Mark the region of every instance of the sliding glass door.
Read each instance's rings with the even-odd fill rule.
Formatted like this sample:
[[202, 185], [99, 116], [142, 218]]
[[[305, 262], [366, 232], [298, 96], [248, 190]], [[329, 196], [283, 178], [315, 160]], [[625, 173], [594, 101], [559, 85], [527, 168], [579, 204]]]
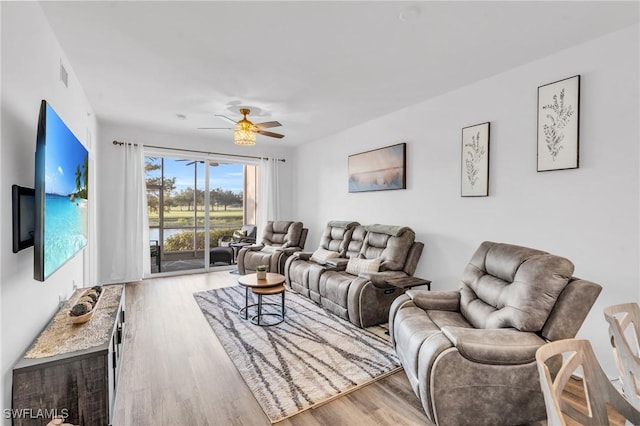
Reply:
[[245, 223], [246, 201], [246, 169], [254, 167], [236, 163], [225, 163], [203, 160], [172, 157], [149, 157], [145, 158], [151, 256], [151, 273], [157, 273], [209, 269], [209, 253], [212, 248], [217, 247], [220, 239], [231, 234]]

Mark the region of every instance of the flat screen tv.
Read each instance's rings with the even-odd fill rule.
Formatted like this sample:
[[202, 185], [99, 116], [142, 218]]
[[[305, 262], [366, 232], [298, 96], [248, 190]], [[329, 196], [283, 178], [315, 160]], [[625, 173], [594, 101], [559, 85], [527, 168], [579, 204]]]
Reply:
[[43, 281], [68, 261], [87, 245], [88, 207], [88, 152], [82, 144], [47, 102], [43, 100], [40, 108], [37, 133], [35, 174], [35, 213], [34, 254], [34, 279]]

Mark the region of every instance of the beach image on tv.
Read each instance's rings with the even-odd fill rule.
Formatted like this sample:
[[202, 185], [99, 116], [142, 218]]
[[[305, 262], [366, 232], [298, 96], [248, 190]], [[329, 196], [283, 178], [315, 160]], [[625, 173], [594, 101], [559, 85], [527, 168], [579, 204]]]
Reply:
[[88, 217], [87, 210], [88, 188], [88, 152], [51, 107], [47, 104], [46, 116], [45, 159], [44, 268], [44, 276], [47, 277], [67, 261], [87, 244], [87, 234]]

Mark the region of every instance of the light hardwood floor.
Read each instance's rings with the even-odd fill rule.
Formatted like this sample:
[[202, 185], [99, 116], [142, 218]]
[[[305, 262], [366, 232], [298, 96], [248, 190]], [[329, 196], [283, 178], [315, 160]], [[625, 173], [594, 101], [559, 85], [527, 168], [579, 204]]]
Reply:
[[[194, 292], [235, 285], [238, 276], [222, 271], [210, 273], [151, 279], [126, 285], [127, 324], [123, 359], [113, 425], [157, 426], [170, 425], [270, 425], [269, 421], [246, 385], [202, 314], [193, 297]], [[282, 426], [297, 425], [423, 425], [430, 424], [404, 373], [400, 371], [388, 377], [321, 406], [299, 414], [278, 424]], [[575, 402], [584, 404], [577, 387], [567, 396]], [[612, 418], [614, 425], [625, 423], [619, 418]]]
[[[202, 314], [193, 297], [192, 293], [236, 284], [238, 276], [223, 272], [154, 279], [126, 284], [127, 322], [123, 360], [113, 425], [270, 425], [269, 421], [246, 385]], [[294, 425], [329, 425], [352, 424], [403, 425], [429, 424], [420, 403], [413, 393], [404, 373], [401, 371], [317, 408], [309, 410], [279, 423], [283, 426]]]

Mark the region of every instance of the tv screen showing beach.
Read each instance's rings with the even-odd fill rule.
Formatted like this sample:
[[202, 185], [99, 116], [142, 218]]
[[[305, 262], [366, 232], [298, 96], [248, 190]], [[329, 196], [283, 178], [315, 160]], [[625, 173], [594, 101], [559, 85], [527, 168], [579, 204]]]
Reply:
[[[36, 221], [40, 220], [40, 226], [36, 223], [36, 233], [40, 238], [35, 243], [36, 259], [34, 274], [36, 279], [44, 280], [69, 260], [87, 244], [88, 226], [87, 202], [88, 196], [88, 152], [80, 142], [51, 107], [43, 101], [43, 107], [45, 118], [44, 123], [40, 122], [36, 159], [36, 210], [41, 206]], [[41, 137], [40, 131], [44, 131], [44, 137]]]

